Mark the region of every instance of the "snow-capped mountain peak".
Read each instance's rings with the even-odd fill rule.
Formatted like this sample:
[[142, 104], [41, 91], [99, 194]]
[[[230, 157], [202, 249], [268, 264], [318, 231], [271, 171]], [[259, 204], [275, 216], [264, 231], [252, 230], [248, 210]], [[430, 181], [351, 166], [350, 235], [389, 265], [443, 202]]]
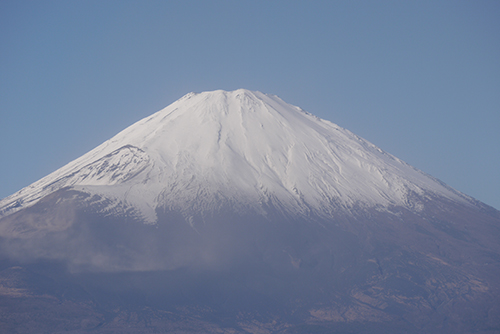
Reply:
[[185, 215], [202, 214], [229, 205], [236, 210], [252, 210], [265, 213], [265, 207], [271, 205], [293, 214], [305, 215], [310, 214], [330, 215], [339, 208], [400, 205], [417, 209], [420, 204], [408, 201], [411, 193], [428, 196], [440, 196], [466, 203], [471, 200], [339, 126], [316, 117], [271, 95], [240, 89], [232, 92], [221, 91], [190, 93], [158, 112], [137, 122], [86, 154], [20, 191], [0, 201], [0, 215], [7, 215], [34, 204], [46, 195], [65, 187], [106, 198], [110, 204], [108, 209], [119, 210], [124, 207], [130, 207], [147, 222], [155, 223], [157, 208], [178, 211]]

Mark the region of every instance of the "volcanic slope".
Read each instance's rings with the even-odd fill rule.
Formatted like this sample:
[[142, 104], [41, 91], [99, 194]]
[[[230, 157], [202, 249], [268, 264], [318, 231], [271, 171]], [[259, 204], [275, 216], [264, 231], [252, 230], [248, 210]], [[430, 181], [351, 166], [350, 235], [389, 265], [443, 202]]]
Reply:
[[162, 110], [130, 126], [90, 152], [0, 202], [0, 330], [8, 332], [142, 332], [310, 333], [315, 332], [400, 333], [497, 333], [500, 329], [500, 212], [453, 189], [333, 123], [318, 118], [271, 95], [241, 89], [232, 92], [220, 91], [188, 94]]
[[164, 109], [134, 124], [93, 150], [37, 182], [8, 197], [0, 202], [1, 214], [7, 215], [32, 205], [54, 191], [67, 187], [92, 195], [97, 194], [107, 198], [118, 207], [131, 206], [149, 223], [156, 222], [156, 209], [160, 207], [182, 211], [189, 215], [217, 210], [224, 202], [230, 203], [232, 209], [252, 209], [262, 213], [263, 203], [272, 204], [293, 215], [307, 215], [312, 212], [330, 217], [333, 210], [351, 208], [356, 205], [367, 207], [397, 205], [407, 207], [416, 205], [407, 199], [411, 193], [442, 196], [466, 204], [473, 201], [348, 131], [330, 122], [318, 118], [284, 102], [276, 96], [241, 89], [231, 92], [217, 91], [198, 94], [190, 93]]

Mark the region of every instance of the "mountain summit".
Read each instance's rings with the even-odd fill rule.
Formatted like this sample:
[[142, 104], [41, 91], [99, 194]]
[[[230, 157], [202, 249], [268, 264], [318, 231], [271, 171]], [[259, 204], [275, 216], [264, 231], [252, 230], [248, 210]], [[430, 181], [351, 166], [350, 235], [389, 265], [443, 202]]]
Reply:
[[0, 331], [21, 333], [44, 332], [147, 333], [151, 332], [212, 333], [496, 333], [500, 327], [500, 212], [457, 191], [409, 165], [345, 129], [314, 116], [271, 95], [241, 89], [232, 92], [220, 91], [188, 94], [166, 108], [134, 124], [86, 154], [0, 202], [0, 307], [9, 311], [0, 313]]
[[359, 207], [385, 207], [394, 205], [419, 209], [421, 203], [408, 199], [414, 194], [430, 197], [440, 196], [457, 201], [465, 205], [473, 201], [339, 126], [316, 117], [284, 102], [276, 96], [241, 89], [232, 92], [220, 91], [188, 94], [164, 109], [134, 124], [93, 150], [39, 181], [0, 202], [1, 212], [6, 215], [31, 205], [54, 191], [67, 187], [93, 195], [98, 195], [109, 200], [106, 210], [113, 211], [128, 208], [149, 223], [156, 223], [156, 208], [182, 211], [187, 216], [215, 211], [226, 205], [233, 210], [250, 210], [263, 213], [269, 204], [293, 215], [317, 214], [330, 217], [335, 210]]

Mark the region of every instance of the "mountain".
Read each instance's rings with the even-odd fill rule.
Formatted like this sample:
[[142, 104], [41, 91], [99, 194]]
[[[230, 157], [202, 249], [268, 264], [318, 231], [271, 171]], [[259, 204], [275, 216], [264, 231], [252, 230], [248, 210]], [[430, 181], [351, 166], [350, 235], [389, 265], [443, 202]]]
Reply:
[[0, 294], [3, 301], [0, 328], [21, 333], [42, 328], [44, 332], [154, 332], [309, 333], [313, 332], [496, 333], [500, 331], [500, 212], [452, 188], [409, 165], [345, 129], [288, 104], [275, 96], [241, 89], [232, 92], [220, 91], [188, 94], [166, 108], [135, 123], [91, 151], [31, 185], [0, 201]]

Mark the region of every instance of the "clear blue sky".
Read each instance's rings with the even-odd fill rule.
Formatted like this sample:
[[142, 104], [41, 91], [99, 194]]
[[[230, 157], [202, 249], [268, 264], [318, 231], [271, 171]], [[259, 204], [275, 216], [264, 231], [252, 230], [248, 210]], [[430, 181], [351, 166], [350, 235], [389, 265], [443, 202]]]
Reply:
[[424, 1], [168, 1], [40, 1], [2, 0], [0, 6], [0, 198], [10, 195], [83, 154], [134, 122], [164, 107], [190, 91], [249, 89], [278, 95], [286, 101], [348, 129], [420, 169], [440, 179], [456, 189], [500, 209], [500, 1]]

